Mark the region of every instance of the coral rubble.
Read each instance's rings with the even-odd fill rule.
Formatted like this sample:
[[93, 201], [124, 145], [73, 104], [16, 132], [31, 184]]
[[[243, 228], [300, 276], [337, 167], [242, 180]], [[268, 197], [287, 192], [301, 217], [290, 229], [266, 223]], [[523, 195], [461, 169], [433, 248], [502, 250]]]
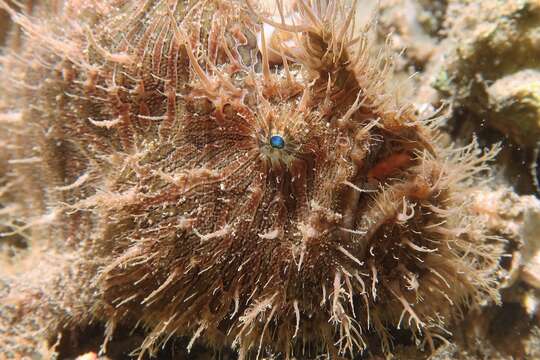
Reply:
[[394, 352], [393, 337], [398, 332], [428, 354], [448, 338], [447, 326], [469, 308], [499, 300], [500, 265], [504, 239], [489, 226], [490, 218], [474, 201], [480, 192], [489, 190], [491, 173], [488, 163], [497, 155], [498, 147], [483, 150], [474, 142], [462, 147], [446, 146], [438, 135], [439, 117], [420, 115], [412, 104], [402, 101], [391, 77], [395, 58], [387, 47], [374, 56], [369, 35], [371, 22], [361, 26], [356, 23], [357, 2], [299, 0], [284, 6], [282, 1], [260, 3], [249, 1], [63, 1], [35, 7], [32, 13], [19, 12], [0, 0], [22, 36], [9, 41], [0, 60], [0, 165], [2, 249], [6, 249], [1, 281], [0, 346], [7, 356], [43, 356], [60, 350], [62, 338], [97, 323], [103, 326], [103, 354], [122, 328], [140, 331], [140, 341], [134, 345], [139, 356], [155, 355], [163, 345], [185, 336], [187, 352], [199, 343], [215, 349], [234, 349], [240, 359], [280, 354], [285, 358], [304, 356], [352, 357], [367, 350], [377, 355]]

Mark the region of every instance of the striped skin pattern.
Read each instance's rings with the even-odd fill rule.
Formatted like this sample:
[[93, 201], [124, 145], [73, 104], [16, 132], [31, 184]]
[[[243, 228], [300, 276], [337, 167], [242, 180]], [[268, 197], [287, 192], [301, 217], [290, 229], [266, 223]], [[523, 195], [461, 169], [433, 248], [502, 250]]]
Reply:
[[51, 347], [58, 333], [94, 322], [106, 324], [104, 350], [119, 325], [145, 329], [138, 354], [152, 354], [174, 337], [187, 336], [189, 351], [195, 343], [236, 350], [240, 359], [257, 358], [276, 352], [287, 358], [327, 354], [332, 358], [351, 357], [366, 350], [392, 353], [392, 329], [404, 329], [422, 347], [434, 349], [447, 335], [443, 328], [464, 309], [498, 297], [496, 282], [501, 245], [486, 229], [485, 221], [469, 206], [472, 194], [486, 185], [487, 162], [496, 155], [497, 149], [481, 151], [475, 143], [459, 148], [443, 146], [437, 134], [438, 119], [420, 116], [410, 104], [402, 103], [391, 76], [393, 57], [385, 48], [376, 52], [369, 38], [371, 25], [357, 25], [355, 12], [362, 4], [328, 0], [307, 0], [266, 2], [225, 0], [131, 0], [83, 1], [72, 0], [35, 6], [31, 14], [0, 1], [16, 25], [1, 59], [0, 86], [0, 187], [0, 228], [6, 242], [16, 237], [28, 247], [18, 252], [19, 269], [3, 276], [1, 289], [0, 346], [11, 355], [31, 355]]

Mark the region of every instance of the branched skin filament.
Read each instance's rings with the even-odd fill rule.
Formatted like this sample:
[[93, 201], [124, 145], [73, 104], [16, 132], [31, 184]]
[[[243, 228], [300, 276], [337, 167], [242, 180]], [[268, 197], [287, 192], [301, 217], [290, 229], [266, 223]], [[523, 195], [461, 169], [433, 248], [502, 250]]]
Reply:
[[[67, 2], [62, 14], [41, 21], [15, 12], [0, 0], [28, 36], [24, 47], [5, 57], [0, 86], [11, 91], [0, 97], [0, 111], [23, 114], [4, 128], [10, 151], [7, 172], [23, 182], [20, 193], [4, 201], [17, 209], [17, 222], [31, 240], [45, 249], [42, 261], [59, 258], [51, 267], [51, 278], [38, 283], [30, 275], [10, 280], [10, 297], [48, 326], [44, 338], [94, 322], [106, 323], [105, 345], [112, 339], [118, 326], [143, 327], [146, 338], [138, 345], [141, 355], [154, 354], [173, 337], [189, 336], [188, 352], [197, 341], [218, 348], [233, 347], [243, 359], [267, 355], [353, 357], [375, 343], [373, 352], [392, 353], [389, 329], [406, 328], [413, 339], [434, 349], [449, 319], [463, 308], [499, 297], [494, 284], [501, 249], [467, 201], [497, 150], [481, 152], [475, 143], [460, 149], [448, 149], [437, 143], [437, 120], [419, 118], [411, 105], [397, 105], [391, 86], [392, 57], [385, 51], [373, 58], [367, 29], [355, 25], [356, 2], [299, 0], [289, 7], [276, 0], [274, 14], [251, 1], [192, 2], [156, 0], [128, 1], [121, 7], [80, 8], [79, 2]], [[95, 15], [69, 21], [71, 14], [87, 14]], [[29, 341], [23, 330], [12, 337]], [[58, 291], [42, 291], [57, 288], [59, 283], [71, 285]], [[36, 307], [34, 298], [43, 298], [44, 306]], [[0, 330], [7, 326], [0, 317]]]

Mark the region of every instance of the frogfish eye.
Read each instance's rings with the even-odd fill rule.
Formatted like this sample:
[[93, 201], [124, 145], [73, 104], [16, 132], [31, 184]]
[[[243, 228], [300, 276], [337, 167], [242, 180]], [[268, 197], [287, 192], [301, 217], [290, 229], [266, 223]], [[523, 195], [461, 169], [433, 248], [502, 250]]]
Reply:
[[280, 149], [284, 148], [285, 144], [285, 142], [284, 138], [280, 135], [274, 135], [270, 137], [270, 145], [273, 147], [271, 148]]

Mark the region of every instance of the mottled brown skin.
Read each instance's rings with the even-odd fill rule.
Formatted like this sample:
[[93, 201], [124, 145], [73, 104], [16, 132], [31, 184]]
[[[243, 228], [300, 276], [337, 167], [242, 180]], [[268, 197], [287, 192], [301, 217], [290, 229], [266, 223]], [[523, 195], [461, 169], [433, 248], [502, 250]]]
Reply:
[[[384, 351], [391, 351], [387, 329], [403, 327], [432, 346], [434, 336], [459, 309], [497, 296], [494, 283], [499, 253], [497, 242], [484, 231], [483, 221], [469, 209], [466, 199], [475, 189], [475, 175], [488, 169], [484, 164], [495, 152], [481, 155], [474, 144], [452, 152], [437, 145], [435, 122], [421, 119], [411, 106], [398, 105], [390, 85], [391, 59], [387, 53], [373, 58], [365, 32], [352, 30], [354, 13], [340, 2], [296, 1], [294, 23], [281, 24], [250, 2], [220, 1], [114, 1], [85, 5], [73, 0], [38, 18], [10, 12], [14, 22], [29, 35], [21, 47], [3, 57], [1, 110], [16, 120], [2, 122], [0, 134], [8, 136], [5, 183], [16, 182], [16, 194], [0, 198], [4, 206], [17, 205], [9, 214], [3, 214], [11, 230], [15, 217], [25, 228], [14, 232], [24, 234], [39, 266], [7, 278], [0, 328], [21, 324], [23, 331], [11, 330], [10, 340], [2, 339], [9, 354], [27, 354], [37, 351], [23, 345], [25, 323], [40, 323], [43, 340], [52, 339], [58, 332], [93, 321], [107, 322], [107, 343], [117, 326], [143, 326], [148, 332], [140, 353], [151, 353], [174, 336], [190, 336], [188, 351], [196, 340], [217, 348], [234, 346], [241, 358], [266, 354], [351, 356], [366, 349], [366, 337], [378, 337]], [[262, 21], [273, 26], [277, 38], [265, 39], [261, 34]], [[272, 148], [268, 139], [279, 133], [286, 143], [283, 149]], [[268, 51], [281, 52], [284, 62], [270, 64]], [[295, 39], [276, 49], [279, 39]]]

